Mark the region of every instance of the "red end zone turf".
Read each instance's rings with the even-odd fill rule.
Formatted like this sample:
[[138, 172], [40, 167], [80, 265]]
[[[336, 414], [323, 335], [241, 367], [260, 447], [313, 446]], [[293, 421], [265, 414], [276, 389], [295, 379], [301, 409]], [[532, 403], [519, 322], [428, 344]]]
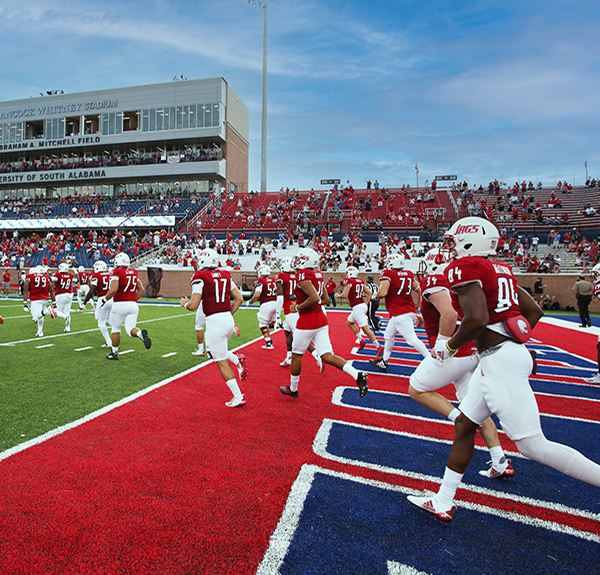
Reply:
[[[340, 418], [343, 409], [331, 403], [331, 392], [338, 386], [354, 386], [352, 378], [328, 365], [325, 377], [320, 375], [313, 357], [304, 357], [298, 400], [280, 394], [278, 387], [289, 383], [289, 369], [278, 365], [285, 355], [283, 332], [275, 333], [276, 352], [261, 350], [261, 340], [243, 349], [248, 359], [249, 377], [241, 386], [249, 404], [244, 409], [229, 409], [223, 405], [231, 396], [214, 365], [209, 365], [61, 435], [1, 461], [0, 508], [0, 574], [13, 574], [158, 573], [171, 575], [183, 573], [238, 574], [254, 573], [264, 554], [302, 464], [314, 463], [336, 469], [336, 462], [325, 462], [312, 452], [312, 443], [324, 418]], [[349, 359], [354, 337], [345, 325], [347, 313], [330, 313], [335, 352]], [[561, 329], [540, 324], [533, 336], [559, 346], [572, 345]], [[371, 375], [372, 388], [407, 392], [407, 379]], [[393, 429], [398, 421], [390, 416], [358, 411], [353, 420]], [[423, 488], [423, 482], [404, 481], [417, 488]], [[449, 426], [441, 433], [451, 439], [452, 431]], [[361, 475], [369, 477], [374, 473], [361, 469]], [[582, 346], [574, 344], [581, 356]], [[384, 480], [400, 481], [394, 476]]]

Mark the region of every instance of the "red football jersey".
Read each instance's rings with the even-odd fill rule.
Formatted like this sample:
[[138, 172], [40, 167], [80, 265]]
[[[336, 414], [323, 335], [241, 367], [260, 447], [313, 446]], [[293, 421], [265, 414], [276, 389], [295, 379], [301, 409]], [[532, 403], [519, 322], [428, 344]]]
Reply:
[[90, 273], [88, 272], [78, 272], [79, 286], [88, 284], [90, 277]]
[[206, 316], [224, 312], [231, 312], [230, 295], [232, 287], [232, 282], [230, 273], [226, 270], [214, 269], [204, 269], [194, 273], [191, 279], [191, 284], [200, 288], [202, 296], [202, 308]]
[[118, 289], [113, 298], [114, 302], [125, 301], [137, 301], [137, 290], [138, 272], [134, 269], [119, 267], [113, 271], [110, 279], [111, 283], [116, 278], [118, 281]]
[[384, 270], [380, 276], [379, 280], [388, 280], [390, 284], [388, 292], [385, 298], [386, 309], [392, 316], [396, 316], [408, 313], [416, 313], [416, 308], [412, 296], [412, 287], [414, 280], [414, 274], [408, 270]]
[[[428, 337], [430, 348], [433, 349], [439, 332], [439, 326], [440, 314], [433, 304], [429, 300], [429, 296], [441, 290], [445, 290], [449, 292], [449, 286], [447, 280], [443, 274], [433, 274], [423, 278], [420, 284], [422, 296], [420, 310], [423, 317], [426, 332]], [[471, 342], [459, 348], [455, 355], [459, 357], [469, 356], [473, 354], [476, 350]], [[450, 293], [453, 307], [456, 309], [457, 305], [457, 299], [455, 295]]]
[[[504, 321], [510, 317], [520, 314], [517, 286], [517, 282], [509, 265], [499, 262], [494, 262], [480, 256], [465, 256], [454, 261], [445, 269], [445, 275], [451, 289], [475, 282], [482, 286], [486, 299], [490, 325]], [[462, 311], [458, 309], [459, 315], [463, 316]]]
[[[296, 304], [299, 305], [306, 301], [308, 297], [299, 285], [304, 282], [311, 282], [320, 298], [322, 297], [324, 284], [323, 274], [319, 270], [307, 269], [297, 271], [296, 275], [297, 287], [295, 292], [296, 298]], [[327, 318], [319, 302], [307, 309], [303, 309], [299, 310], [299, 316], [297, 324], [297, 329], [316, 329], [328, 325]]]
[[353, 307], [360, 304], [365, 303], [364, 297], [365, 291], [365, 281], [361, 278], [347, 278], [347, 277], [342, 280], [341, 284], [344, 288], [348, 285], [352, 286], [351, 287], [348, 296], [349, 305]]
[[48, 300], [50, 296], [49, 290], [50, 280], [47, 274], [43, 273], [31, 273], [26, 276], [26, 281], [29, 280], [29, 298], [31, 301], [44, 300]]
[[67, 293], [72, 293], [73, 287], [74, 276], [68, 273], [64, 273], [56, 272], [52, 278], [54, 285], [54, 290], [56, 295]]
[[90, 280], [90, 286], [96, 286], [96, 293], [98, 297], [105, 296], [109, 289], [110, 285], [110, 281], [111, 273], [107, 271], [100, 272], [96, 272], [92, 273]]
[[593, 295], [600, 298], [600, 283], [596, 283], [593, 287]]
[[295, 273], [285, 272], [280, 272], [276, 278], [276, 282], [277, 282], [282, 284], [284, 300], [283, 309], [285, 315], [290, 314], [290, 308], [294, 300], [292, 296], [295, 298], [295, 293], [297, 286], [296, 276]]
[[262, 304], [267, 302], [276, 301], [277, 297], [277, 290], [276, 281], [273, 277], [264, 276], [257, 279], [254, 284], [255, 289], [258, 288], [260, 289], [259, 303]]

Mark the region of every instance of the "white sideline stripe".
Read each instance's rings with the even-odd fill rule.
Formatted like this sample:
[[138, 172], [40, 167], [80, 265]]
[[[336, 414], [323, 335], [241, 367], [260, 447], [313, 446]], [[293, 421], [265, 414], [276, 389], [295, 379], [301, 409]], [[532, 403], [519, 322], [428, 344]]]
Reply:
[[[44, 339], [54, 338], [61, 337], [67, 337], [79, 334], [94, 332], [98, 331], [97, 327], [94, 328], [83, 330], [44, 336]], [[174, 316], [169, 316], [158, 318], [140, 321], [138, 321], [138, 325], [143, 324], [149, 323], [153, 323], [159, 321], [182, 317], [186, 317], [186, 314], [178, 314]], [[0, 343], [0, 346], [14, 346], [15, 344], [28, 343], [34, 341], [39, 341], [39, 338], [32, 338], [30, 339], [22, 340], [4, 343]]]
[[432, 575], [425, 572], [420, 571], [410, 566], [392, 561], [387, 561], [388, 575]]
[[165, 354], [160, 357], [164, 358], [167, 358], [172, 356], [177, 355], [177, 352], [172, 352]]
[[[41, 435], [26, 442], [19, 444], [0, 453], [0, 462], [22, 451], [40, 444], [69, 430], [77, 427], [128, 403], [137, 399], [178, 379], [214, 363], [214, 360], [209, 360], [161, 381], [151, 386], [104, 407], [74, 421], [49, 431]], [[230, 350], [234, 352], [258, 341], [262, 341], [262, 336]]]
[[579, 328], [577, 323], [575, 322], [554, 317], [545, 317], [545, 316], [540, 319], [540, 323], [546, 323], [552, 325], [569, 329], [576, 331], [580, 333], [592, 333], [596, 335], [600, 335], [600, 328], [596, 327], [586, 328], [583, 332], [580, 330], [585, 328]]
[[[350, 481], [357, 483], [408, 495], [418, 495], [422, 493], [413, 489], [334, 471], [305, 463], [300, 470], [296, 480], [293, 484], [280, 520], [270, 539], [268, 548], [257, 570], [255, 575], [277, 575], [289, 548], [300, 520], [306, 498], [317, 473]], [[460, 507], [484, 513], [527, 525], [573, 536], [596, 543], [600, 543], [600, 536], [595, 534], [575, 529], [571, 527], [540, 519], [500, 510], [494, 508], [462, 501], [455, 501]]]
[[93, 346], [89, 346], [85, 347], [79, 348], [74, 349], [74, 351], [79, 352], [79, 351], [83, 351], [91, 349], [93, 349]]
[[40, 349], [52, 347], [56, 344], [48, 344], [44, 345], [36, 346], [36, 349]]
[[133, 349], [130, 349], [126, 350], [122, 350], [124, 351], [119, 350], [118, 354], [121, 355], [122, 355], [135, 352], [135, 350]]
[[[396, 435], [414, 438], [429, 442], [450, 444], [453, 442], [426, 436], [402, 432], [326, 418], [322, 423], [313, 443], [313, 451], [319, 456], [325, 459], [394, 475], [408, 477], [415, 479], [441, 484], [441, 478], [404, 470], [399, 468], [394, 468], [341, 457], [330, 454], [327, 450], [328, 439], [333, 423], [345, 426], [366, 429]], [[477, 486], [462, 482], [459, 488], [476, 493], [491, 496], [498, 499], [508, 499], [540, 508], [551, 510], [591, 519], [596, 521], [600, 520], [600, 514], [581, 509], [573, 508], [556, 502], [540, 500]], [[487, 449], [476, 445], [475, 448], [482, 451], [487, 451]], [[518, 456], [525, 459], [519, 452]], [[600, 543], [600, 534], [597, 539]]]
[[[412, 419], [452, 425], [454, 424], [450, 420], [429, 418], [412, 414], [390, 411], [382, 409], [358, 406], [344, 403], [342, 400], [343, 391], [346, 389], [356, 389], [355, 387], [345, 386], [339, 386], [334, 391], [332, 398], [332, 403], [342, 407], [377, 413], [382, 413]], [[552, 414], [540, 411], [541, 416], [558, 419], [588, 423], [595, 425], [600, 425], [600, 421], [571, 416]], [[377, 390], [370, 388], [369, 393], [397, 395], [406, 397], [410, 397], [408, 393]], [[586, 399], [572, 396], [564, 396], [573, 399]], [[456, 404], [458, 403], [455, 399], [450, 402]], [[499, 433], [504, 433], [501, 429], [497, 429]]]

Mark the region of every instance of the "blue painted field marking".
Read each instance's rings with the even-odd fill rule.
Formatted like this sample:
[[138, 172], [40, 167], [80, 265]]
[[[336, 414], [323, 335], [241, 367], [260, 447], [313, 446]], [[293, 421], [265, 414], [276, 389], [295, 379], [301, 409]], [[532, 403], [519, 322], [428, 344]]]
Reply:
[[[425, 481], [440, 483], [452, 441], [432, 438], [426, 432], [422, 435], [326, 419], [323, 423], [313, 443], [314, 452], [321, 457], [342, 463]], [[559, 506], [562, 511], [595, 519], [600, 519], [600, 501], [591, 495], [594, 487], [566, 476], [552, 469], [527, 459], [519, 454], [515, 459], [516, 477], [510, 480], [491, 480], [480, 475], [477, 471], [488, 468], [489, 453], [484, 447], [476, 446], [474, 458], [464, 477], [461, 488], [495, 497], [528, 503], [541, 507], [556, 510]]]
[[[411, 567], [418, 572], [449, 575], [468, 575], [522, 573], [542, 573], [549, 575], [576, 575], [600, 572], [599, 536], [567, 526], [467, 502], [461, 502], [451, 525], [443, 524], [407, 502], [405, 495], [416, 493], [412, 489], [320, 468], [312, 465], [303, 465], [293, 486], [280, 521], [271, 538], [269, 547], [257, 571], [257, 575], [305, 575], [310, 574], [389, 575], [388, 564], [392, 562]], [[519, 546], [502, 544], [517, 541]]]

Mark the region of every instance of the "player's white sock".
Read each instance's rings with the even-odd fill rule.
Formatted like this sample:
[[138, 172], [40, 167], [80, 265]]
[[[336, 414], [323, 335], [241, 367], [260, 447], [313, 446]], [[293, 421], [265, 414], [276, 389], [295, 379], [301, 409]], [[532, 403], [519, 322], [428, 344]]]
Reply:
[[450, 413], [448, 416], [448, 419], [453, 422], [454, 422], [458, 416], [462, 412], [456, 408], [454, 408]]
[[291, 361], [292, 359], [292, 351], [287, 351], [286, 358], [287, 361]]
[[241, 368], [241, 364], [239, 359], [237, 355], [230, 351], [228, 351], [227, 354], [227, 359], [236, 366], [236, 368], [240, 369]]
[[241, 397], [243, 395], [242, 394], [236, 379], [235, 378], [227, 381], [226, 383], [236, 399]]
[[111, 346], [112, 352], [116, 354], [117, 352], [118, 354], [118, 349], [119, 349], [117, 345], [117, 347], [113, 346]]
[[355, 380], [357, 380], [358, 376], [358, 371], [354, 368], [350, 362], [346, 362], [343, 367], [343, 371], [349, 375]]
[[443, 510], [449, 509], [453, 506], [453, 502], [455, 494], [462, 479], [463, 475], [452, 470], [446, 467], [442, 483], [438, 492], [435, 498]]
[[493, 464], [499, 464], [500, 462], [505, 456], [504, 452], [501, 446], [490, 447], [489, 449]]
[[300, 376], [298, 375], [290, 375], [290, 390], [295, 393], [298, 389]]

